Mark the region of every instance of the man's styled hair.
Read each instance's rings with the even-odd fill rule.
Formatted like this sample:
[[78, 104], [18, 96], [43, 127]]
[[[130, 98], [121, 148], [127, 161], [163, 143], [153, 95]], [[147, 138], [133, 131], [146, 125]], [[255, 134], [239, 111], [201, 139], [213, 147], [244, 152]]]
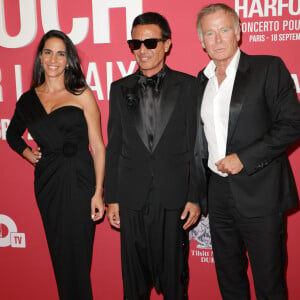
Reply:
[[157, 25], [161, 28], [162, 37], [164, 40], [171, 39], [171, 30], [168, 22], [165, 17], [164, 17], [158, 13], [154, 12], [148, 12], [141, 14], [136, 17], [133, 22], [132, 27], [131, 33], [132, 33], [134, 28], [138, 25], [147, 25], [152, 24]]
[[237, 33], [240, 27], [240, 22], [239, 17], [235, 11], [234, 9], [227, 5], [222, 3], [214, 3], [216, 4], [211, 4], [202, 8], [198, 14], [197, 19], [196, 26], [198, 35], [201, 41], [203, 41], [203, 37], [201, 29], [201, 22], [204, 17], [208, 15], [219, 11], [223, 11], [231, 15], [233, 19], [234, 25], [235, 33]]

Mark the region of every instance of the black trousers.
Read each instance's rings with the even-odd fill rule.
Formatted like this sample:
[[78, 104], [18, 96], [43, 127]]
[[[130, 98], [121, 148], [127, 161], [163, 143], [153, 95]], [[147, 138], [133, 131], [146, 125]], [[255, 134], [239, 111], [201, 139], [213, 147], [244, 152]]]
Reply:
[[173, 210], [165, 210], [160, 203], [152, 199], [150, 194], [151, 200], [142, 211], [133, 210], [120, 206], [121, 230], [121, 250], [122, 270], [124, 293], [124, 298], [128, 300], [143, 300], [149, 299], [149, 295], [152, 287], [163, 294], [165, 300], [183, 300], [187, 299], [188, 268], [188, 237], [187, 232], [182, 229], [184, 223], [180, 218], [183, 209]]
[[233, 199], [228, 178], [224, 178], [212, 173], [209, 184], [209, 209], [211, 236], [218, 282], [222, 296], [224, 300], [250, 300], [249, 283], [247, 275], [248, 260], [246, 254], [247, 250], [252, 271], [255, 288], [256, 296], [258, 300], [282, 300], [287, 299], [284, 268], [286, 259], [285, 236], [285, 217], [283, 213], [277, 213], [266, 216], [249, 218], [244, 217], [236, 210], [234, 201], [238, 201], [238, 199]]

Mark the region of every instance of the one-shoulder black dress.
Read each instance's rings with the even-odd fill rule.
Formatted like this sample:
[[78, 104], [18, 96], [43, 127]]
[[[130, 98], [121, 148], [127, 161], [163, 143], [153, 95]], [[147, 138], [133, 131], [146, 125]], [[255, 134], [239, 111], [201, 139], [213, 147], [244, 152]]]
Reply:
[[82, 110], [75, 106], [63, 106], [47, 114], [34, 89], [32, 89], [22, 95], [16, 106], [14, 114], [7, 131], [7, 140], [10, 146], [17, 152], [21, 154], [27, 146], [22, 136], [27, 128], [41, 150], [42, 157], [35, 168], [35, 195], [43, 222], [57, 283], [60, 299], [67, 300], [87, 300], [92, 299], [90, 272], [94, 232], [94, 224], [90, 217], [91, 211], [91, 199], [95, 191], [95, 175], [93, 161], [89, 149], [88, 130], [86, 121]]

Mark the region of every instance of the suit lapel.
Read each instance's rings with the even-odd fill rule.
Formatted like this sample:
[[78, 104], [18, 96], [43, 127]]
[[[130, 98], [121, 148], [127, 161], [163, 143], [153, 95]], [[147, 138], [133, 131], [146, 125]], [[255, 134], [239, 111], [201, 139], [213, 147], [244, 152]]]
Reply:
[[176, 77], [173, 71], [166, 67], [166, 75], [164, 79], [161, 95], [161, 103], [158, 115], [155, 134], [153, 144], [152, 151], [154, 151], [158, 144], [164, 132], [172, 114], [174, 110], [178, 97], [180, 94], [180, 81]]
[[[125, 104], [125, 106], [133, 122], [138, 134], [146, 148], [150, 151], [149, 147], [148, 149], [148, 144], [147, 135], [143, 122], [140, 109], [139, 100], [141, 96], [139, 92], [138, 83], [138, 76], [135, 75], [139, 74], [137, 70], [129, 79], [122, 88], [122, 92]], [[128, 105], [128, 100], [129, 96], [136, 99], [136, 104], [135, 102], [133, 106]]]
[[229, 117], [228, 131], [227, 146], [234, 134], [237, 124], [238, 119], [244, 102], [246, 92], [247, 80], [249, 74], [248, 70], [249, 66], [246, 55], [241, 51], [241, 56], [233, 88], [231, 100], [230, 104]]
[[197, 89], [198, 87], [197, 98], [197, 127], [202, 124], [201, 115], [201, 107], [204, 93], [206, 86], [208, 82], [208, 79], [204, 74], [202, 70], [199, 74], [198, 78], [198, 82]]
[[[173, 71], [166, 67], [166, 75], [163, 83], [161, 95], [161, 103], [158, 115], [155, 134], [152, 149], [152, 153], [155, 150], [164, 132], [169, 121], [180, 93], [180, 89], [181, 81], [177, 79]], [[142, 118], [140, 109], [140, 105], [137, 103], [136, 107], [128, 107], [127, 102], [128, 95], [133, 95], [138, 98], [142, 96], [139, 94], [138, 83], [138, 77], [133, 75], [130, 79], [122, 88], [123, 97], [129, 113], [132, 117], [134, 124], [138, 134], [146, 148], [151, 152], [148, 142], [148, 138]], [[134, 74], [136, 75], [138, 71]]]
[[203, 153], [202, 154], [203, 158], [208, 156], [207, 149], [207, 145], [206, 138], [204, 132], [204, 125], [201, 118], [201, 107], [205, 89], [208, 82], [208, 78], [204, 75], [203, 70], [198, 74], [197, 87], [198, 91], [197, 92], [197, 112], [196, 110], [197, 116], [197, 132], [195, 146], [195, 152]]

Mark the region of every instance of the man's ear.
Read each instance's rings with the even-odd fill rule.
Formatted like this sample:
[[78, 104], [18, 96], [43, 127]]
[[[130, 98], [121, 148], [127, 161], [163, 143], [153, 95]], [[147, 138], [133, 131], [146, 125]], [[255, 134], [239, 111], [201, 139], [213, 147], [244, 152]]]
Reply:
[[206, 48], [205, 45], [204, 40], [203, 42], [203, 38], [200, 39], [201, 44], [204, 49]]
[[169, 52], [171, 45], [172, 44], [171, 39], [167, 39], [164, 43], [164, 47], [165, 53]]
[[237, 42], [239, 42], [241, 37], [241, 28], [239, 27], [236, 34], [235, 33], [236, 37]]

